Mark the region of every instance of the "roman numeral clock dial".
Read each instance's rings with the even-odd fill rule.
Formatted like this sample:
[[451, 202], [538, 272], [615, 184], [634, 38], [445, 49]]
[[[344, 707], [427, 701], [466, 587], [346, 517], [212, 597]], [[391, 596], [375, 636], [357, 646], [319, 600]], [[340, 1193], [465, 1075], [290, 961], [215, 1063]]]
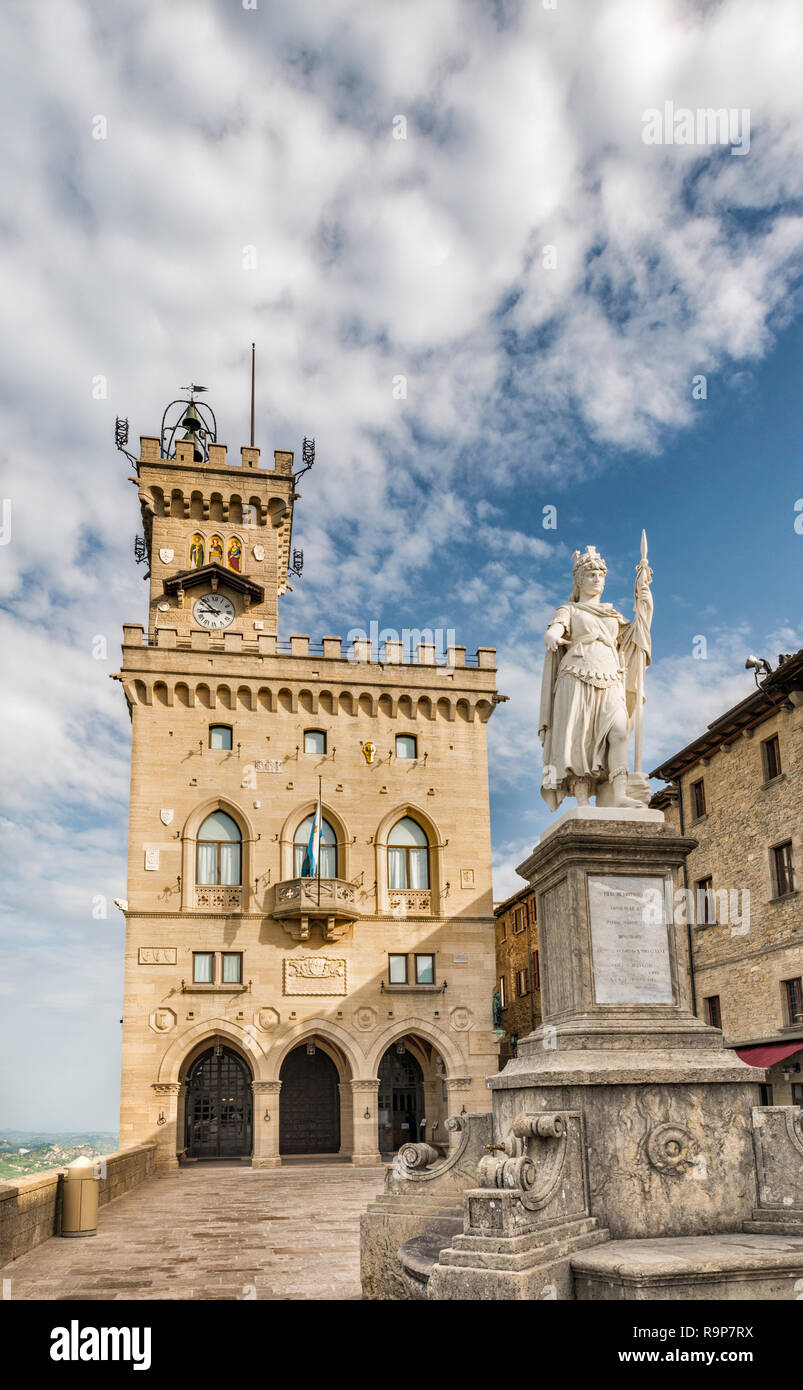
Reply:
[[198, 598], [195, 602], [193, 608], [193, 614], [196, 621], [203, 627], [210, 630], [222, 629], [229, 626], [235, 616], [235, 610], [234, 605], [230, 599], [223, 595], [210, 592]]

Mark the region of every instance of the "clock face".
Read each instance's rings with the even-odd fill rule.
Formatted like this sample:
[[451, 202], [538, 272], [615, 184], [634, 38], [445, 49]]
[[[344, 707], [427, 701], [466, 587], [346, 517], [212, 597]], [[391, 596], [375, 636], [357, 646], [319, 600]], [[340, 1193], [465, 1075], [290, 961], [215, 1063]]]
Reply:
[[226, 628], [235, 618], [235, 609], [231, 600], [224, 595], [210, 592], [198, 598], [194, 603], [193, 612], [196, 621], [203, 627], [210, 630]]

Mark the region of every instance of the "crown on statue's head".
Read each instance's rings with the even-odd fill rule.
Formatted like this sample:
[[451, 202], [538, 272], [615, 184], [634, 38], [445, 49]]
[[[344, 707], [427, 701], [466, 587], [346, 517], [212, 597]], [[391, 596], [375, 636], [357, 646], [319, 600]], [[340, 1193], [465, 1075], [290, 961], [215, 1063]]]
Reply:
[[599, 568], [606, 572], [607, 567], [603, 558], [594, 546], [588, 545], [584, 552], [577, 551], [573, 552], [573, 575], [577, 575], [587, 568]]

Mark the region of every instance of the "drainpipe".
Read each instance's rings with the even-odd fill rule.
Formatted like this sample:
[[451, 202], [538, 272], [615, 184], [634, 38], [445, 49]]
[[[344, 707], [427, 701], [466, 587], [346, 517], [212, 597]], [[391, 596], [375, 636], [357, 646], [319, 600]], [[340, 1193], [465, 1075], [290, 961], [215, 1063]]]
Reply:
[[[690, 986], [690, 998], [692, 1013], [697, 1015], [697, 1001], [693, 949], [693, 940], [692, 925], [688, 918], [688, 911], [686, 925]], [[679, 819], [679, 827], [681, 836], [685, 836], [684, 814], [681, 777], [677, 777], [674, 781], [678, 795]], [[686, 863], [685, 858], [682, 865], [683, 885], [686, 896], [686, 902], [688, 905], [688, 880]]]

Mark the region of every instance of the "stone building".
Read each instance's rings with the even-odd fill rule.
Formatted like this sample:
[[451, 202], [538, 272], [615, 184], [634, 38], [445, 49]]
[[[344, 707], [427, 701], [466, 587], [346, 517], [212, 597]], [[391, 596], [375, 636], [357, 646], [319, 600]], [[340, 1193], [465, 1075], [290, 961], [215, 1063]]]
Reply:
[[506, 1036], [500, 1047], [500, 1065], [515, 1054], [517, 1041], [534, 1030], [541, 1023], [541, 989], [535, 894], [531, 884], [526, 886], [494, 907], [496, 955], [496, 990], [502, 1006], [502, 1023]]
[[686, 918], [695, 1012], [708, 1023], [722, 1028], [726, 1042], [746, 1061], [769, 1068], [767, 1103], [803, 1105], [803, 898], [800, 890], [803, 859], [803, 650], [782, 660], [747, 698], [714, 721], [704, 733], [650, 774], [673, 784], [655, 794], [651, 804], [664, 810], [670, 824], [699, 841], [686, 862], [687, 901], [679, 909]]
[[[366, 1166], [410, 1137], [444, 1140], [447, 1115], [490, 1108], [484, 1077], [497, 1068], [491, 1009], [495, 970], [485, 723], [495, 707], [495, 651], [452, 646], [441, 657], [427, 640], [410, 655], [396, 639], [377, 650], [333, 636], [277, 638], [278, 599], [287, 586], [296, 485], [291, 452], [275, 451], [272, 468], [261, 467], [258, 447], [243, 447], [234, 462], [224, 446], [195, 430], [189, 401], [185, 434], [172, 451], [157, 437], [142, 437], [136, 472], [150, 579], [147, 624], [125, 626], [120, 674], [132, 722], [130, 824], [126, 932], [120, 1145], [158, 1139], [160, 1167], [175, 1167], [178, 1160], [239, 1156], [265, 1168], [292, 1154], [334, 1153]], [[311, 876], [310, 835], [321, 789], [322, 821], [315, 876]]]

